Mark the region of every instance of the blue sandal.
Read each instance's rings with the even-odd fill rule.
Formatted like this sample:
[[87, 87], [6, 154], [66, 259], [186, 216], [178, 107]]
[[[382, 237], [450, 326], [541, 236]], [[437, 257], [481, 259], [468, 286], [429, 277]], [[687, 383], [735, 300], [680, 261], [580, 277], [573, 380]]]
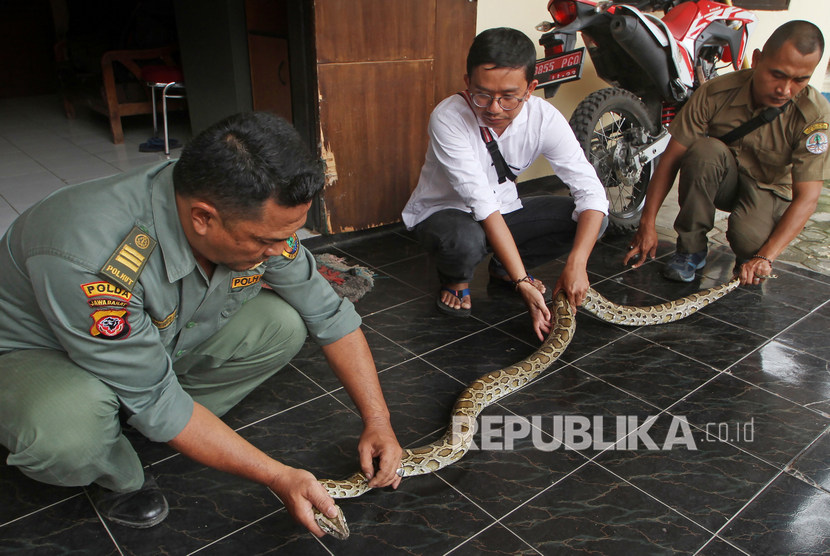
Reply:
[[[442, 313], [453, 316], [462, 317], [469, 317], [471, 314], [471, 308], [460, 308], [456, 309], [447, 305], [441, 301], [440, 291], [436, 302], [436, 306]], [[461, 290], [453, 290], [442, 286], [441, 291], [447, 291], [456, 297], [460, 300], [471, 294], [469, 288], [465, 288]]]

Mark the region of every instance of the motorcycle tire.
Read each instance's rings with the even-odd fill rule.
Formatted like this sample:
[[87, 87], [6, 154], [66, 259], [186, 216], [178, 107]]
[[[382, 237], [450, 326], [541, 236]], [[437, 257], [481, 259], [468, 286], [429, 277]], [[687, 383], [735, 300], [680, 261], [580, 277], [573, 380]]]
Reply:
[[639, 169], [633, 164], [626, 164], [621, 155], [629, 144], [632, 136], [651, 132], [653, 128], [646, 106], [639, 98], [630, 92], [619, 88], [606, 88], [592, 93], [580, 102], [568, 121], [588, 160], [594, 167], [605, 189], [609, 204], [609, 225], [606, 233], [610, 235], [626, 234], [635, 231], [638, 227], [645, 200], [647, 186], [659, 158], [655, 158]]

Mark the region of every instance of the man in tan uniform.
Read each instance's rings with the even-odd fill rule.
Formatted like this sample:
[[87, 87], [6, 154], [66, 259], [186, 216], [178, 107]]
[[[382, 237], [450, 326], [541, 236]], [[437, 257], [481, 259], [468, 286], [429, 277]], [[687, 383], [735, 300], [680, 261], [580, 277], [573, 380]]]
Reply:
[[[830, 179], [830, 165], [827, 152], [830, 105], [808, 82], [823, 54], [824, 40], [819, 28], [807, 21], [792, 21], [781, 26], [770, 37], [761, 51], [754, 50], [751, 68], [724, 75], [702, 85], [692, 96], [670, 127], [672, 137], [650, 182], [639, 228], [629, 247], [624, 263], [634, 260], [636, 268], [655, 255], [657, 245], [656, 216], [679, 171], [679, 212], [674, 226], [678, 235], [676, 252], [662, 272], [667, 279], [688, 282], [694, 279], [696, 271], [706, 264], [707, 234], [714, 226], [715, 208], [731, 212], [728, 223], [727, 238], [736, 256], [742, 284], [758, 284], [771, 274], [773, 261], [801, 231], [816, 208], [823, 180]], [[771, 107], [783, 107], [783, 111], [771, 121], [725, 144], [719, 138]]]

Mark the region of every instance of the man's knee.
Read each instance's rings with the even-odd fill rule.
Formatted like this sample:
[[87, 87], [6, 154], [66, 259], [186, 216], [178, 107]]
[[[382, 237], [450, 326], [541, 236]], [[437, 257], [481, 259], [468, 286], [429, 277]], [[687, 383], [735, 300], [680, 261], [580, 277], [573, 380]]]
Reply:
[[753, 222], [749, 219], [734, 218], [730, 218], [726, 236], [731, 248], [736, 255], [737, 259], [742, 261], [748, 259], [758, 251], [762, 247], [769, 237], [772, 229], [765, 229], [759, 226], [757, 222]]
[[[80, 470], [93, 466], [107, 457], [113, 443], [120, 438], [120, 425], [118, 421], [119, 402], [114, 392], [94, 376], [79, 369], [74, 377], [68, 380], [63, 376], [52, 382], [39, 380], [36, 388], [17, 388], [7, 383], [3, 386], [8, 389], [3, 397], [0, 413], [2, 420], [0, 441], [10, 450], [9, 463], [18, 467], [29, 476], [55, 484], [64, 484], [58, 478], [77, 476]], [[58, 368], [53, 371], [59, 375], [63, 369]]]

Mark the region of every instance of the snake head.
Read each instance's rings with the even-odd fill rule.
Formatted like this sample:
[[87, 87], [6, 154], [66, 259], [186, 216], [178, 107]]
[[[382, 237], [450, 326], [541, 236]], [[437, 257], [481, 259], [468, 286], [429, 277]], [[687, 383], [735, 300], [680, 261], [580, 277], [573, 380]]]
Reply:
[[333, 518], [329, 518], [315, 508], [314, 513], [316, 523], [323, 531], [339, 540], [347, 540], [350, 534], [349, 528], [341, 508], [335, 504], [337, 511], [337, 515]]

